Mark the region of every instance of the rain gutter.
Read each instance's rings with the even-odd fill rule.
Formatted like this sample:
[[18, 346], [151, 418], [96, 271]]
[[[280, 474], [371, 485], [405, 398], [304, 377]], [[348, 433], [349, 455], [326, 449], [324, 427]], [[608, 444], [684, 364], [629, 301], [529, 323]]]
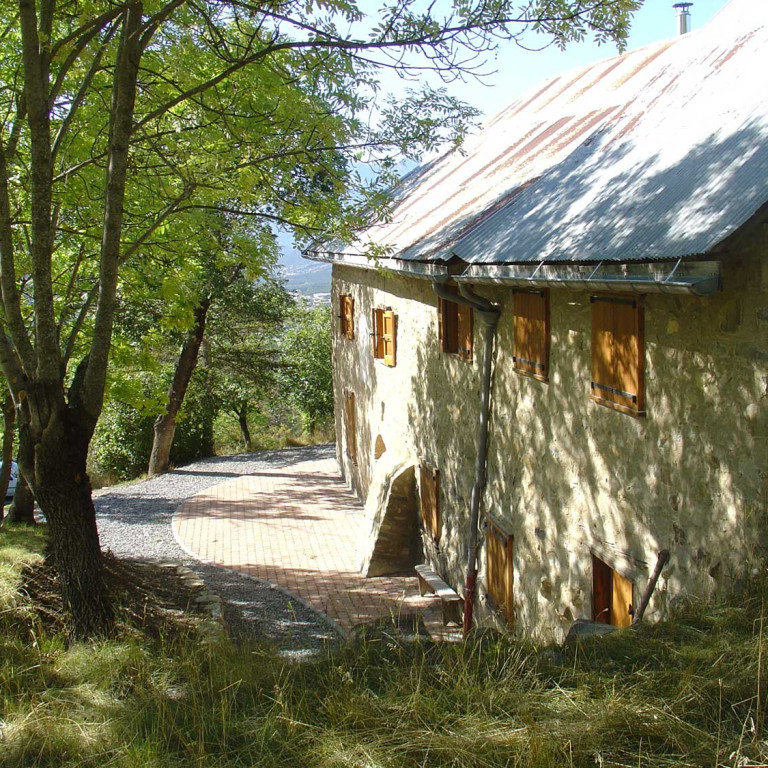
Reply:
[[721, 289], [720, 261], [687, 261], [678, 258], [675, 262], [647, 263], [629, 263], [601, 262], [589, 265], [540, 263], [527, 265], [511, 265], [477, 264], [470, 265], [457, 279], [475, 284], [490, 284], [537, 287], [553, 287], [576, 290], [633, 292], [642, 294], [655, 293], [686, 294], [696, 296], [710, 295]]
[[[653, 262], [628, 262], [603, 261], [587, 264], [541, 262], [522, 264], [470, 264], [453, 279], [474, 283], [534, 287], [538, 288], [551, 287], [574, 290], [627, 292], [640, 294], [657, 293], [707, 296], [721, 290], [721, 264], [717, 261], [685, 261], [681, 259]], [[363, 269], [384, 270], [419, 278], [446, 279], [449, 271], [445, 263], [386, 258], [369, 258], [363, 254], [304, 253], [307, 258], [328, 263], [338, 263]]]
[[302, 255], [309, 260], [321, 262], [377, 271], [389, 271], [418, 278], [437, 279], [449, 276], [446, 265], [436, 262], [414, 261], [382, 257], [380, 258], [366, 256], [362, 254], [323, 254], [305, 251]]
[[463, 622], [463, 632], [465, 636], [472, 627], [473, 611], [476, 590], [479, 513], [482, 496], [486, 485], [489, 425], [492, 391], [492, 374], [493, 346], [500, 313], [500, 308], [474, 292], [469, 285], [459, 283], [459, 295], [448, 291], [444, 286], [447, 276], [440, 281], [433, 281], [432, 286], [435, 293], [445, 300], [472, 307], [475, 314], [480, 321], [483, 339], [482, 376], [480, 399], [480, 413], [477, 428], [477, 449], [474, 478], [470, 504], [470, 515]]

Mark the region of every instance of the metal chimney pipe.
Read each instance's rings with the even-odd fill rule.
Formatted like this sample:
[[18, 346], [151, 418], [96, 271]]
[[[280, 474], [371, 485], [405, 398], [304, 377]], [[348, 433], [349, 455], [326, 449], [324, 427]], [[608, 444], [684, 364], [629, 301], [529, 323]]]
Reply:
[[694, 4], [691, 2], [680, 2], [673, 5], [673, 8], [677, 9], [677, 21], [678, 35], [684, 35], [691, 31], [691, 15], [688, 9]]

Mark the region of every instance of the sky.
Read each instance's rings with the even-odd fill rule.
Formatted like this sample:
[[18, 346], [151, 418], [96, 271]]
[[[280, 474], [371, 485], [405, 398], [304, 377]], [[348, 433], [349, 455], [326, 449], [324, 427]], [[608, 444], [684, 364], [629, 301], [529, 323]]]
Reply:
[[[599, 46], [590, 40], [582, 43], [572, 44], [563, 52], [553, 46], [540, 51], [524, 50], [511, 43], [501, 48], [489, 66], [497, 71], [492, 77], [484, 79], [489, 85], [484, 85], [474, 80], [466, 83], [454, 83], [448, 86], [451, 93], [481, 110], [487, 119], [508, 105], [516, 98], [547, 78], [590, 63], [614, 56], [617, 52], [615, 46], [605, 45]], [[631, 50], [675, 36], [677, 32], [677, 11], [672, 7], [677, 0], [645, 0], [643, 5], [633, 18], [627, 49]], [[693, 31], [702, 26], [727, 4], [728, 0], [695, 0], [690, 10]]]

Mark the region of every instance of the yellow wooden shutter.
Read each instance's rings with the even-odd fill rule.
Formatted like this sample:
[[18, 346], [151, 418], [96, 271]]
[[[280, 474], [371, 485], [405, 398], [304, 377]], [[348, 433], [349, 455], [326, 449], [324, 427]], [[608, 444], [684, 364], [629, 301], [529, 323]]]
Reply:
[[517, 371], [545, 381], [548, 374], [549, 342], [549, 303], [548, 291], [514, 291], [514, 366]]
[[486, 576], [488, 592], [495, 606], [506, 614], [508, 621], [512, 621], [513, 611], [513, 538], [500, 530], [495, 525], [489, 523], [486, 539]]
[[464, 305], [457, 304], [457, 351], [461, 359], [466, 360], [472, 360], [473, 348], [473, 314], [472, 307]]
[[386, 365], [391, 366], [396, 366], [396, 316], [392, 310], [382, 311], [381, 319], [382, 317], [382, 333], [381, 337], [382, 343], [382, 356]]
[[346, 337], [349, 339], [354, 339], [354, 298], [351, 296], [346, 296], [345, 306], [344, 307], [346, 328], [345, 326]]
[[611, 614], [610, 623], [617, 627], [624, 628], [628, 627], [632, 624], [634, 607], [633, 602], [633, 586], [632, 582], [615, 571], [612, 571], [612, 583]]
[[420, 496], [422, 525], [437, 543], [441, 533], [441, 525], [439, 495], [439, 470], [433, 470], [421, 464], [420, 469]]
[[644, 336], [642, 299], [635, 298], [593, 296], [592, 300], [592, 371], [591, 396], [598, 401], [628, 412], [639, 412], [644, 410]]

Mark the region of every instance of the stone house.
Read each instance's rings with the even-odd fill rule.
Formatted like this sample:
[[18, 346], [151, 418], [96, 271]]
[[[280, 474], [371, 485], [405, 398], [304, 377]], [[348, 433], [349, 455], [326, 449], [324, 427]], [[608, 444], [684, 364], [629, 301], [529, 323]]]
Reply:
[[[387, 221], [373, 224], [354, 244], [316, 243], [307, 256], [333, 263], [334, 375], [339, 460], [347, 479], [366, 505], [360, 521], [360, 566], [371, 576], [427, 563], [466, 599], [475, 562], [474, 620], [544, 639], [559, 639], [579, 617], [627, 626], [664, 550], [669, 551], [645, 616], [659, 619], [677, 596], [723, 593], [764, 566], [768, 529], [768, 107], [758, 75], [768, 69], [768, 5], [734, 0], [705, 28], [549, 79], [497, 115], [468, 143], [404, 177]], [[365, 255], [372, 243], [388, 254], [373, 261]]]

